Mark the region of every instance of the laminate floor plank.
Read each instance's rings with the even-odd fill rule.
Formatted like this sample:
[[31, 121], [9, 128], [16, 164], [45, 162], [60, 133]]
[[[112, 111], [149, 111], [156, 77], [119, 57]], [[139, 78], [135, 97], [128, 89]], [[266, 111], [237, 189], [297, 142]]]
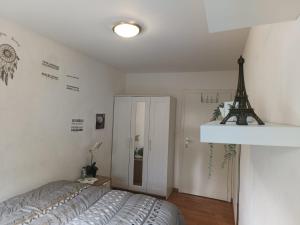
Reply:
[[200, 197], [182, 193], [174, 192], [168, 200], [176, 205], [181, 211], [185, 219], [187, 225], [234, 225], [234, 221], [233, 208], [231, 203], [229, 203], [217, 200]]

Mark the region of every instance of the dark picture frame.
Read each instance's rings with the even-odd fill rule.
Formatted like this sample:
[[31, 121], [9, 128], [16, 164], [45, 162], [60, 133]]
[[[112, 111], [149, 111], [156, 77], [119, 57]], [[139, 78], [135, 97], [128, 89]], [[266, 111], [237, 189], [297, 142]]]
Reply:
[[105, 114], [103, 113], [99, 114], [96, 114], [96, 127], [95, 125], [96, 130], [100, 129], [104, 129], [105, 127]]

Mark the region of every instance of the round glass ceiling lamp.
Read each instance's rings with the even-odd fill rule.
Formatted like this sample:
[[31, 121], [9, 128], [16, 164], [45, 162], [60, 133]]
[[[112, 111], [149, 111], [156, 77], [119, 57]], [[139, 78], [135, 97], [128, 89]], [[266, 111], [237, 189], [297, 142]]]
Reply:
[[119, 36], [123, 38], [132, 38], [138, 35], [141, 31], [141, 27], [139, 25], [132, 23], [122, 22], [113, 27], [114, 34], [115, 33]]

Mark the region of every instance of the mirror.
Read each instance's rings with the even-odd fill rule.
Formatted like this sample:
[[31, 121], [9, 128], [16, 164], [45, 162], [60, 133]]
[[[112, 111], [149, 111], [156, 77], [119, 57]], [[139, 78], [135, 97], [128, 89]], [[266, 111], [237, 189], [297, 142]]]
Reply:
[[144, 143], [145, 122], [145, 115], [146, 103], [144, 102], [137, 102], [136, 105], [136, 117], [135, 126], [134, 147], [134, 171], [133, 184], [138, 186], [142, 186], [143, 170], [143, 163]]

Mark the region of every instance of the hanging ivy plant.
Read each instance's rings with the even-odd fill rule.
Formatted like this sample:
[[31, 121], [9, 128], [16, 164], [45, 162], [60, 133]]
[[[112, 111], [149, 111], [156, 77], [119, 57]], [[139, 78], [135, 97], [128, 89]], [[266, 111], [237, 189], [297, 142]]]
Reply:
[[[235, 144], [225, 144], [224, 147], [224, 157], [223, 161], [221, 165], [222, 168], [225, 168], [225, 166], [229, 161], [235, 157], [237, 152]], [[209, 178], [212, 176], [213, 168], [214, 147], [214, 145], [213, 143], [209, 143], [209, 160], [208, 164], [209, 174], [208, 173]], [[212, 117], [210, 121], [215, 121], [221, 119], [222, 119], [220, 108], [224, 108], [224, 103], [221, 103], [213, 112]]]
[[210, 177], [212, 176], [213, 164], [213, 144], [211, 143], [209, 143], [209, 159], [208, 166], [209, 172], [208, 176]]
[[218, 120], [219, 117], [221, 117], [221, 113], [220, 108], [224, 108], [224, 103], [220, 104], [213, 112], [213, 113], [212, 117], [210, 121], [214, 121]]

